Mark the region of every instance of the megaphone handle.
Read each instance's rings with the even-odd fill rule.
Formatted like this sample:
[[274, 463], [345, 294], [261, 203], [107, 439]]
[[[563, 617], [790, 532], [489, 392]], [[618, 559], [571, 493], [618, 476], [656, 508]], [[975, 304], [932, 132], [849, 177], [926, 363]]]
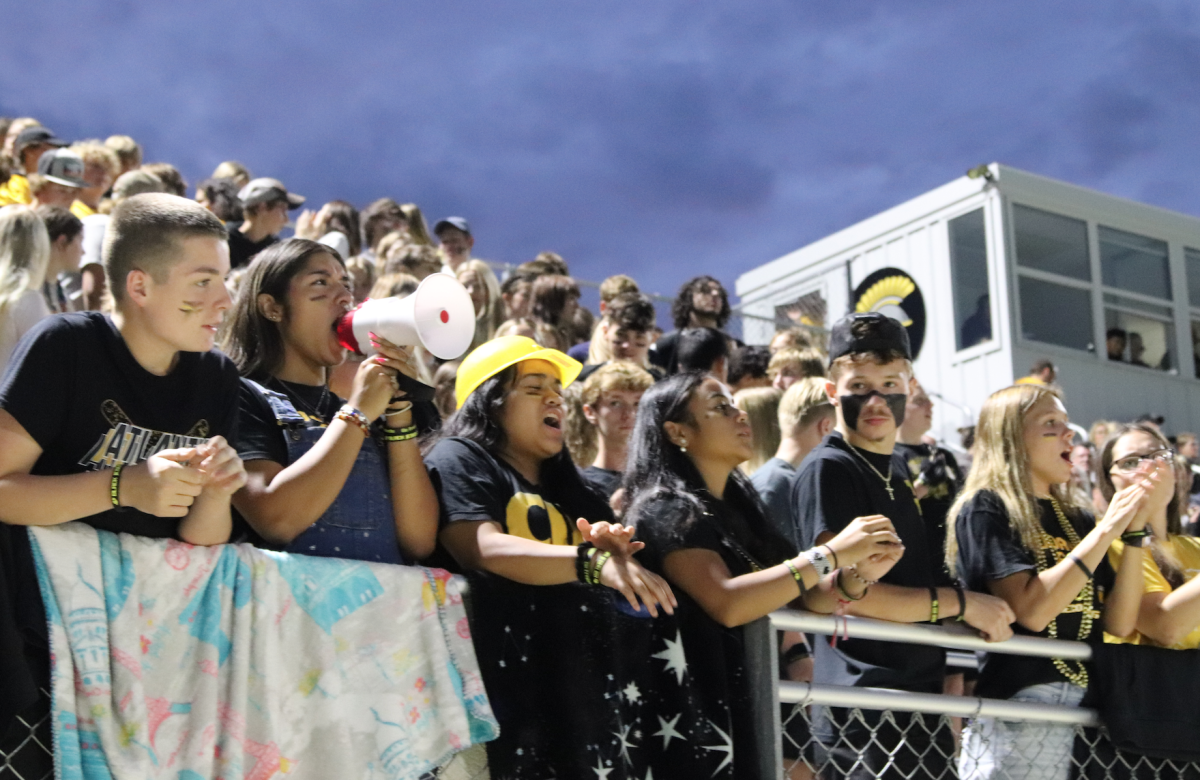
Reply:
[[396, 376], [399, 387], [406, 395], [392, 399], [394, 401], [403, 399], [415, 402], [426, 401], [433, 401], [435, 394], [435, 388], [420, 381], [398, 372]]

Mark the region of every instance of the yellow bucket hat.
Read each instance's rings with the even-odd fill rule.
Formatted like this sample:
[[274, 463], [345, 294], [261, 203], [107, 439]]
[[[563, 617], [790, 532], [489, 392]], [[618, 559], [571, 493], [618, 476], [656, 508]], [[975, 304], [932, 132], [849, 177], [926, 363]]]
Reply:
[[582, 370], [582, 364], [560, 351], [543, 347], [529, 337], [513, 335], [494, 339], [479, 346], [464, 359], [457, 373], [455, 390], [457, 407], [461, 407], [469, 395], [484, 382], [510, 366], [526, 360], [544, 360], [556, 367], [561, 384], [564, 388], [573, 382]]

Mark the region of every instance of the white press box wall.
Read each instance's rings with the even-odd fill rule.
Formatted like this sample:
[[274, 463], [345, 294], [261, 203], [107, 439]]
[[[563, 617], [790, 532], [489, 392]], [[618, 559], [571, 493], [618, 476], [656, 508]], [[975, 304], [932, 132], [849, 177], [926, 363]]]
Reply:
[[[746, 312], [773, 318], [775, 308], [817, 290], [827, 302], [828, 325], [848, 311], [852, 289], [876, 269], [895, 266], [911, 275], [924, 294], [927, 319], [925, 343], [914, 367], [924, 386], [946, 398], [936, 406], [933, 435], [957, 444], [956, 428], [969, 423], [977, 412], [987, 395], [1025, 374], [1036, 359], [1049, 356], [1057, 365], [1071, 418], [1085, 427], [1098, 418], [1129, 419], [1146, 412], [1166, 415], [1169, 432], [1200, 430], [1200, 380], [1194, 379], [1190, 317], [1200, 318], [1200, 300], [1188, 301], [1184, 248], [1200, 249], [1200, 219], [1055, 181], [994, 163], [989, 168], [992, 181], [963, 177], [741, 275], [736, 288]], [[1015, 203], [1086, 222], [1092, 275], [1092, 295], [1094, 353], [1027, 340], [1021, 336], [1012, 207]], [[1099, 225], [1167, 242], [1173, 296], [1175, 373], [1170, 373], [1107, 361], [1104, 356], [1104, 305], [1097, 233]], [[993, 339], [956, 352], [947, 221], [983, 207]], [[764, 343], [770, 338], [770, 323], [747, 320], [745, 335], [750, 343]]]

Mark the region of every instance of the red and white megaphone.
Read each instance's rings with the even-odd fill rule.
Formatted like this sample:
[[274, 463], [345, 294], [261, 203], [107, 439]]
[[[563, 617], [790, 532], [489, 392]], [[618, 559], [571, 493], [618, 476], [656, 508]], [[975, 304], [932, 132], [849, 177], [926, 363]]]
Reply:
[[469, 347], [475, 332], [475, 313], [471, 297], [462, 284], [449, 274], [435, 273], [425, 278], [411, 295], [404, 298], [369, 299], [340, 319], [335, 327], [340, 343], [346, 348], [360, 354], [370, 356], [376, 354], [368, 335], [373, 332], [396, 345], [405, 346], [419, 345], [438, 358], [448, 360], [460, 357]]

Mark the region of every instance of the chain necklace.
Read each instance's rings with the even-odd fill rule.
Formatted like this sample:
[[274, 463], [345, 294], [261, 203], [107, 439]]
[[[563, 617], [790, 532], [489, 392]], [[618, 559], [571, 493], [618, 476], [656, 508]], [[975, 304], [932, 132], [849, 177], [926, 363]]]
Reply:
[[889, 469], [886, 477], [853, 445], [847, 443], [852, 452], [860, 458], [883, 482], [890, 500], [895, 501], [894, 490], [891, 482], [893, 475], [894, 463], [889, 459]]
[[324, 419], [318, 410], [324, 406], [330, 395], [330, 391], [327, 384], [323, 385], [322, 389], [322, 393], [316, 404], [316, 408], [309, 405], [299, 393], [295, 392], [289, 392], [285, 382], [272, 376], [272, 380], [286, 396], [295, 400], [302, 406], [305, 411], [309, 412], [315, 421], [324, 422]]
[[[1051, 639], [1058, 639], [1057, 623], [1058, 617], [1064, 614], [1079, 612], [1081, 616], [1078, 635], [1079, 640], [1084, 641], [1090, 635], [1094, 618], [1099, 617], [1100, 613], [1093, 608], [1095, 588], [1093, 580], [1089, 579], [1079, 595], [1047, 625], [1047, 636]], [[1073, 661], [1077, 669], [1072, 669], [1069, 661], [1056, 658], [1051, 659], [1055, 667], [1069, 682], [1082, 688], [1087, 688], [1089, 680], [1087, 669], [1081, 661]], [[1067, 538], [1071, 551], [1080, 543], [1080, 539], [1073, 526], [1065, 515], [1057, 500], [1051, 497], [1050, 501], [1061, 528]], [[1057, 549], [1054, 538], [1043, 529], [1039, 529], [1040, 541], [1044, 551], [1048, 551], [1057, 564], [1064, 560], [1067, 553]], [[1045, 556], [1039, 555], [1037, 559], [1038, 572], [1046, 571], [1047, 566]]]

